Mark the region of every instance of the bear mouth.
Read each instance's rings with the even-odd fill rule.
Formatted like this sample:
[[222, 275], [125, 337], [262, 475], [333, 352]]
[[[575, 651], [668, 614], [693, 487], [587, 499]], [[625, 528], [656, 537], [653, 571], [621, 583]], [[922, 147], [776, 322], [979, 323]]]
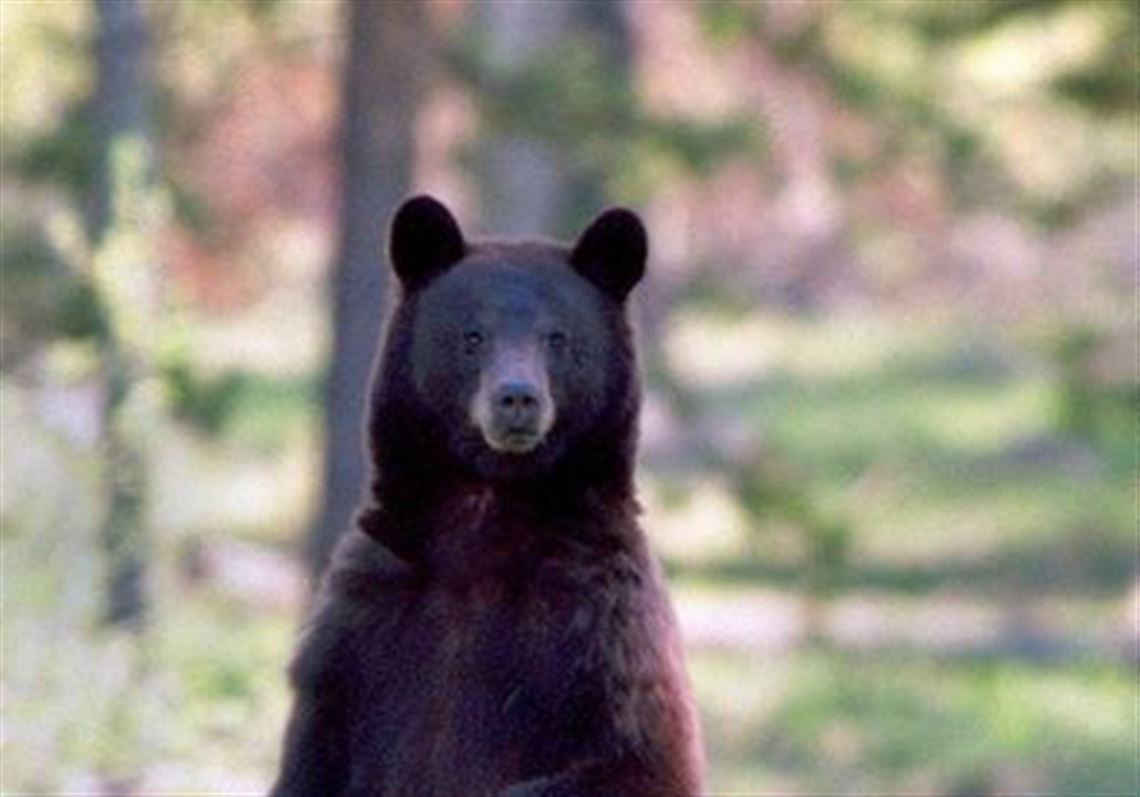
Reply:
[[530, 453], [542, 443], [544, 436], [536, 430], [524, 429], [510, 429], [497, 433], [484, 435], [487, 443], [492, 449], [500, 453], [516, 455]]

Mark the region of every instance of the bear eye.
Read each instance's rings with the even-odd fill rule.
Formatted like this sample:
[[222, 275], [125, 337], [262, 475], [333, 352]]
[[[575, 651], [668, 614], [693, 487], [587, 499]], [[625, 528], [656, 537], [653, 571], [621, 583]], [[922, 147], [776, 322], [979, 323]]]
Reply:
[[562, 331], [556, 331], [549, 333], [546, 337], [547, 346], [552, 350], [557, 351], [564, 349], [567, 343], [567, 336]]
[[469, 330], [464, 333], [463, 338], [465, 349], [467, 353], [474, 353], [484, 343], [484, 337], [482, 333], [477, 330]]

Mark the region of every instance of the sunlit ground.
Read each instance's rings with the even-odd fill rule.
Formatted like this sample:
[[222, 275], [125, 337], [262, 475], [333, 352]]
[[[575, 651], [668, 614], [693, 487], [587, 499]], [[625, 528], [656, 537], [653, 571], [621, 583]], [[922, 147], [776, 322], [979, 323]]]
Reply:
[[[1132, 794], [1135, 786], [1135, 670], [1130, 666], [1135, 487], [1127, 423], [1107, 427], [1099, 442], [1074, 441], [1056, 434], [1054, 374], [1016, 341], [948, 321], [854, 317], [811, 323], [694, 313], [678, 318], [667, 339], [670, 360], [696, 392], [697, 414], [672, 423], [710, 429], [712, 457], [648, 456], [642, 479], [647, 525], [670, 574], [705, 727], [712, 793]], [[97, 584], [95, 460], [84, 460], [40, 400], [7, 383], [4, 388], [4, 790], [84, 790], [106, 769], [133, 760], [150, 790], [258, 793], [271, 779], [288, 701], [281, 672], [291, 649], [304, 591], [292, 556], [314, 491], [315, 380], [300, 355], [298, 365], [250, 375], [218, 437], [168, 431], [161, 441], [155, 504], [155, 609], [143, 683], [128, 682], [120, 641], [90, 635]], [[845, 541], [845, 555], [825, 590], [809, 591], [812, 542], [795, 520], [753, 505], [716, 456], [732, 460], [736, 438], [747, 439], [793, 496], [798, 484]], [[113, 696], [126, 694], [147, 718], [145, 735], [121, 728]]]

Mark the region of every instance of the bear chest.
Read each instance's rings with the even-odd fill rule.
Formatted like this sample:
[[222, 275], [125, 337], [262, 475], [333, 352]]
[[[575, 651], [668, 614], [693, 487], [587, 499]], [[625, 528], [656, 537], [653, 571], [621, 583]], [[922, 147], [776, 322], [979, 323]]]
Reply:
[[398, 608], [376, 637], [368, 641], [355, 703], [368, 749], [356, 751], [358, 782], [372, 785], [364, 794], [436, 795], [470, 793], [473, 787], [492, 793], [504, 784], [552, 771], [586, 754], [603, 739], [605, 672], [597, 652], [601, 631], [596, 608], [557, 585], [516, 593], [493, 583], [458, 590], [430, 587]]

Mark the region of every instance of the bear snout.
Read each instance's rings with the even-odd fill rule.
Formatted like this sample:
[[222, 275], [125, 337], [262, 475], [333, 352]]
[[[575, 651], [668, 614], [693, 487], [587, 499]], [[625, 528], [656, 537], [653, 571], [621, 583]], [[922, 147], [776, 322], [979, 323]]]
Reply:
[[531, 341], [498, 341], [480, 374], [479, 385], [469, 409], [471, 422], [478, 428], [485, 443], [494, 451], [507, 454], [525, 454], [537, 448], [543, 441], [554, 423], [555, 409], [545, 362], [540, 349]]
[[506, 428], [509, 432], [530, 433], [537, 431], [541, 414], [541, 398], [538, 388], [531, 384], [514, 382], [501, 385], [492, 396], [493, 411], [497, 425]]
[[530, 452], [540, 445], [553, 424], [554, 416], [553, 401], [544, 380], [531, 378], [529, 374], [520, 374], [517, 369], [492, 369], [492, 373], [486, 374], [471, 406], [471, 418], [489, 447], [500, 453], [519, 454]]
[[507, 381], [490, 388], [480, 402], [485, 404], [483, 411], [476, 411], [476, 418], [486, 442], [492, 449], [504, 453], [520, 454], [530, 452], [543, 441], [553, 422], [552, 400], [542, 386], [527, 381]]

